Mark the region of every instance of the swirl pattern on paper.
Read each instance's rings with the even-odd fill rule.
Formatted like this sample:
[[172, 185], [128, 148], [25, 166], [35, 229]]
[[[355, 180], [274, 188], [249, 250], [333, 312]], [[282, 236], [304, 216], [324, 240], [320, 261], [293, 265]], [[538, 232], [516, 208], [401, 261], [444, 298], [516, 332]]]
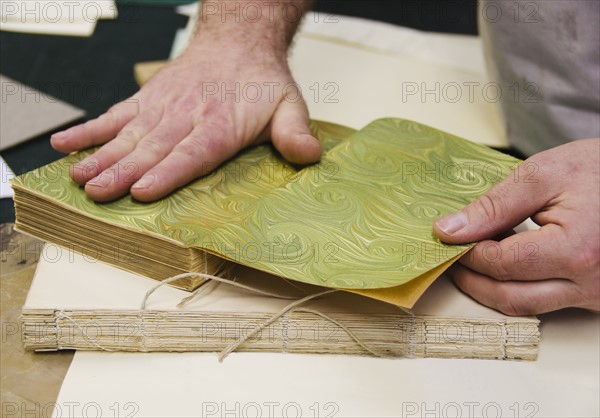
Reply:
[[84, 191], [68, 179], [68, 167], [92, 151], [76, 154], [18, 178], [16, 183], [56, 201], [74, 211], [79, 211], [112, 224], [175, 240], [185, 246], [203, 249], [232, 260], [285, 278], [336, 288], [359, 289], [385, 288], [404, 284], [469, 249], [469, 245], [451, 246], [440, 243], [432, 234], [432, 223], [439, 217], [457, 210], [480, 196], [510, 173], [519, 160], [488, 148], [418, 123], [399, 119], [381, 119], [356, 132], [336, 125], [313, 121], [313, 132], [322, 142], [326, 151], [320, 163], [299, 170], [283, 160], [269, 145], [261, 145], [247, 150], [209, 175], [193, 182], [157, 203], [139, 203], [128, 196], [106, 204], [96, 204], [85, 195]]

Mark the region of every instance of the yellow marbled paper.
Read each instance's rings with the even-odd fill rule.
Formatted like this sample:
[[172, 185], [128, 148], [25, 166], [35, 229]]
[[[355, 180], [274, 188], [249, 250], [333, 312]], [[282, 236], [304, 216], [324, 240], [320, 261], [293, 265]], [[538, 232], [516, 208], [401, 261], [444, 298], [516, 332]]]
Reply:
[[99, 219], [110, 226], [143, 232], [192, 248], [197, 248], [278, 276], [328, 287], [366, 291], [401, 286], [432, 271], [440, 274], [450, 261], [469, 249], [470, 245], [450, 246], [439, 242], [432, 233], [432, 223], [439, 217], [462, 208], [509, 174], [519, 161], [502, 153], [416, 122], [392, 118], [378, 120], [359, 131], [323, 122], [313, 122], [312, 130], [323, 143], [326, 151], [320, 163], [299, 169], [286, 162], [268, 145], [261, 145], [250, 149], [224, 164], [210, 175], [195, 181], [164, 199], [154, 203], [140, 203], [127, 196], [110, 203], [96, 204], [68, 176], [68, 167], [92, 151], [75, 154], [15, 179], [14, 188], [23, 188], [43, 199], [54, 201], [66, 209]]

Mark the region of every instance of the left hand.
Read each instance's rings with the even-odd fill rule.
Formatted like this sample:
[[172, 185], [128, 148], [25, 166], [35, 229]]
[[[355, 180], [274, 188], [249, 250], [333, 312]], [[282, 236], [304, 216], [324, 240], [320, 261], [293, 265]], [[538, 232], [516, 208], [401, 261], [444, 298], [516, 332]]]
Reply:
[[[450, 274], [461, 290], [483, 304], [509, 315], [533, 315], [575, 306], [600, 313], [600, 138], [573, 142], [537, 154], [526, 160], [505, 180], [491, 189], [483, 196], [456, 213], [437, 220], [433, 230], [443, 242], [457, 244], [480, 241], [450, 269]], [[542, 227], [538, 230], [522, 232], [497, 241], [491, 239], [508, 231], [529, 217]]]
[[305, 164], [320, 160], [322, 148], [318, 140], [310, 132], [307, 107], [290, 73], [285, 50], [274, 52], [268, 47], [246, 47], [242, 44], [229, 44], [233, 38], [226, 38], [225, 44], [203, 37], [199, 42], [188, 48], [183, 54], [163, 68], [131, 98], [117, 104], [100, 117], [56, 134], [50, 139], [54, 148], [65, 153], [103, 144], [100, 150], [71, 167], [71, 178], [83, 187], [91, 199], [101, 202], [113, 200], [129, 193], [139, 201], [150, 202], [161, 198], [198, 177], [205, 175], [244, 148], [270, 139], [282, 156], [292, 163]]

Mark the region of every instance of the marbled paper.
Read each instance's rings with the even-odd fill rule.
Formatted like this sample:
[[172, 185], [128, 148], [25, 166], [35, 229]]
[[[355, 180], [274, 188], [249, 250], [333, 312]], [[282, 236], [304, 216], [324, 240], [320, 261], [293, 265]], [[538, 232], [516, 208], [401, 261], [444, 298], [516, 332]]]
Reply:
[[493, 185], [506, 177], [519, 161], [502, 153], [416, 122], [398, 119], [380, 119], [357, 132], [340, 126], [321, 122], [312, 122], [313, 132], [322, 142], [326, 151], [320, 163], [300, 169], [284, 161], [269, 144], [253, 147], [221, 166], [210, 175], [195, 181], [156, 203], [140, 203], [127, 196], [110, 203], [98, 204], [90, 200], [81, 188], [69, 179], [68, 167], [94, 151], [88, 151], [72, 155], [15, 179], [14, 186], [26, 188], [43, 199], [53, 200], [65, 208], [103, 221], [109, 227], [131, 229], [175, 241], [181, 245], [204, 250], [235, 262], [290, 279], [329, 287], [362, 290], [397, 287], [444, 266], [468, 249], [471, 245], [453, 246], [440, 243], [432, 234], [432, 223], [439, 217], [458, 210], [484, 193]]

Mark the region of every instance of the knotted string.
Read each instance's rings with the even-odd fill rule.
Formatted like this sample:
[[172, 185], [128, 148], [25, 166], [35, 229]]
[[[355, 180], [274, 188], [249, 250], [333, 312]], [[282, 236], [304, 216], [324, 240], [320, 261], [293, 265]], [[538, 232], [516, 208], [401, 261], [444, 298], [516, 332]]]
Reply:
[[[329, 289], [305, 296], [299, 299], [295, 296], [284, 295], [267, 291], [243, 284], [236, 281], [205, 273], [187, 272], [170, 277], [161, 281], [146, 292], [141, 303], [142, 324], [143, 326], [143, 315], [146, 311], [149, 298], [161, 287], [181, 279], [191, 277], [201, 278], [207, 281], [188, 296], [184, 297], [176, 306], [181, 308], [206, 290], [206, 284], [214, 282], [218, 284], [223, 283], [265, 296], [294, 301], [287, 305], [278, 312], [247, 334], [242, 336], [230, 344], [218, 354], [220, 363], [230, 354], [255, 335], [288, 313], [297, 312], [312, 313], [330, 322], [339, 327], [363, 349], [373, 355], [379, 357], [394, 357], [388, 354], [375, 350], [362, 341], [355, 333], [339, 321], [315, 309], [300, 307], [304, 303], [340, 291], [336, 289]], [[55, 318], [57, 328], [59, 319], [66, 319], [79, 329], [86, 340], [98, 348], [105, 351], [115, 351], [104, 347], [89, 338], [84, 328], [74, 320], [60, 311]], [[415, 315], [408, 309], [398, 307], [414, 319]], [[145, 347], [146, 334], [142, 331], [143, 346]], [[409, 337], [410, 343], [414, 344], [413, 338]]]
[[222, 362], [231, 352], [235, 351], [238, 347], [257, 333], [261, 331], [294, 308], [306, 302], [325, 295], [339, 291], [336, 289], [330, 289], [315, 294], [309, 295], [301, 299], [292, 302], [277, 313], [247, 334], [242, 336], [223, 350], [219, 355], [219, 361]]

